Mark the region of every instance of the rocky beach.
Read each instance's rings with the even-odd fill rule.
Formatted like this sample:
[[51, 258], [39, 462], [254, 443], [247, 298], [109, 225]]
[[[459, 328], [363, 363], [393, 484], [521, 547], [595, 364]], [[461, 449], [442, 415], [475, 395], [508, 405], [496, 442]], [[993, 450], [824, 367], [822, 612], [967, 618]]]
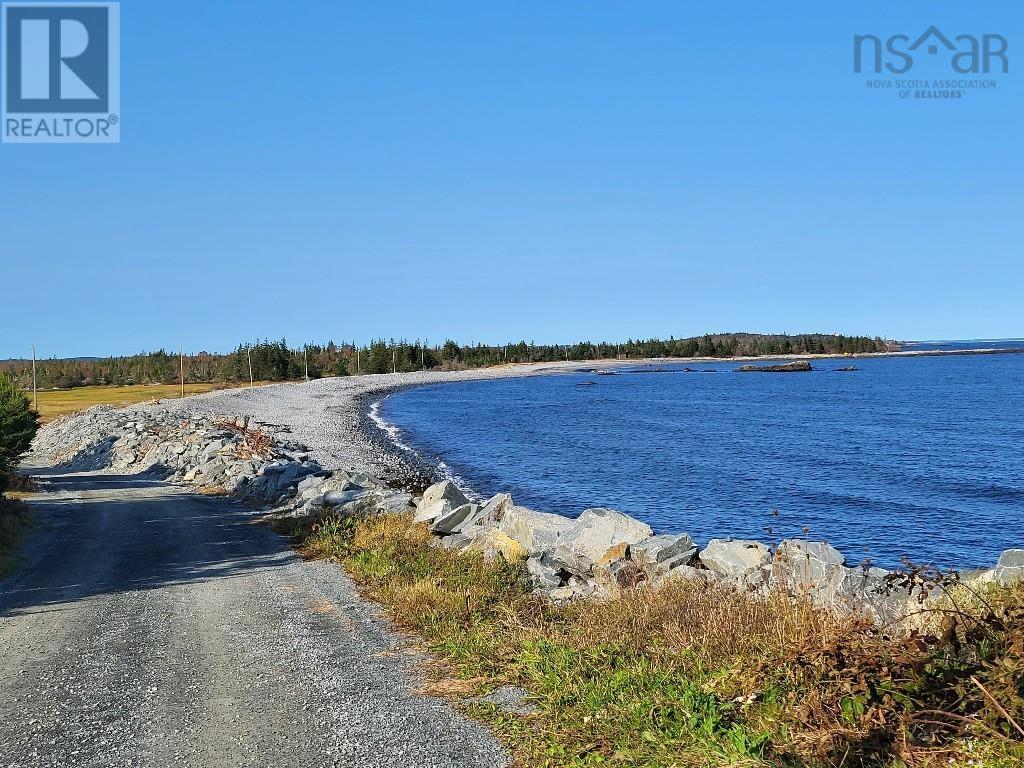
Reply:
[[[478, 503], [449, 480], [440, 482], [432, 467], [416, 466], [369, 415], [370, 405], [398, 389], [450, 382], [579, 371], [579, 364], [538, 364], [471, 371], [347, 377], [218, 392], [120, 409], [100, 406], [45, 426], [36, 440], [37, 461], [57, 461], [75, 469], [145, 473], [213, 492], [241, 497], [266, 506], [274, 517], [301, 519], [407, 512], [429, 527], [441, 547], [482, 551], [487, 559], [524, 560], [537, 589], [560, 601], [597, 596], [670, 579], [704, 580], [763, 594], [780, 589], [813, 598], [817, 604], [866, 613], [880, 622], [898, 617], [918, 595], [900, 587], [892, 573], [867, 563], [850, 562], [828, 542], [800, 539], [766, 542], [734, 539], [724, 530], [701, 549], [685, 531], [655, 536], [649, 525], [612, 509], [592, 508], [570, 518], [520, 506], [506, 493]], [[990, 568], [963, 574], [964, 579], [1008, 583], [1024, 578], [1024, 549], [1010, 549]]]

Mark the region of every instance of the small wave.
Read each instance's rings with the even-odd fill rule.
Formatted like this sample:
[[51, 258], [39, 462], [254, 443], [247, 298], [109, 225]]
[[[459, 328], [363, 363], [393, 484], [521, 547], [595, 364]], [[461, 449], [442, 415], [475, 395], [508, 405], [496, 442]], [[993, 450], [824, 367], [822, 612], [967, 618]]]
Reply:
[[437, 470], [442, 478], [452, 481], [463, 493], [472, 502], [481, 502], [486, 499], [470, 487], [467, 481], [446, 463], [442, 460], [438, 460], [437, 466]]
[[[403, 440], [403, 433], [398, 427], [385, 419], [379, 411], [386, 397], [371, 404], [367, 413], [372, 422], [387, 436], [394, 446], [416, 458], [422, 464], [422, 454]], [[443, 460], [438, 459], [435, 466], [436, 471], [441, 478], [449, 480], [455, 483], [470, 501], [479, 502], [483, 501], [483, 497], [472, 489], [464, 478], [456, 472]]]
[[384, 400], [382, 399], [372, 403], [368, 411], [368, 416], [379, 429], [386, 434], [395, 446], [404, 451], [414, 454], [416, 453], [413, 448], [403, 441], [401, 431], [398, 427], [384, 419], [380, 412], [380, 408]]

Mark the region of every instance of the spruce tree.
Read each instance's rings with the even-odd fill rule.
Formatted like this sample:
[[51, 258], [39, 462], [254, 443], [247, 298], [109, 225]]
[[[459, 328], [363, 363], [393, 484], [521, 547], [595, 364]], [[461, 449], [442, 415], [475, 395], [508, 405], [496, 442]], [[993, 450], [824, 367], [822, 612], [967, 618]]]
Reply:
[[13, 378], [5, 374], [0, 374], [0, 494], [7, 486], [9, 473], [15, 467], [20, 456], [29, 448], [38, 426], [38, 414], [31, 410], [29, 400], [20, 389]]

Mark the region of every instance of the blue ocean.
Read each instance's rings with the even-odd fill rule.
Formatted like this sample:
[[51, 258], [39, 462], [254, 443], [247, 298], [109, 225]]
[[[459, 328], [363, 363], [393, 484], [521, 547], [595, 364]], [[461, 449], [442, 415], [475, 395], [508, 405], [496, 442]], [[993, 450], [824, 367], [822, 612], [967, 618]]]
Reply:
[[[725, 536], [759, 539], [768, 543], [795, 536], [831, 541], [853, 564], [867, 558], [882, 566], [898, 565], [903, 558], [963, 569], [991, 564], [1004, 548], [1024, 546], [1024, 354], [814, 360], [809, 373], [737, 373], [733, 361], [624, 366], [616, 375], [599, 375], [587, 370], [537, 377], [448, 384], [411, 389], [389, 396], [380, 406], [381, 415], [399, 429], [402, 442], [480, 497], [507, 490], [518, 504], [572, 516], [591, 506], [610, 506], [647, 521], [657, 531], [688, 532], [699, 541]], [[945, 342], [908, 346], [923, 350], [1024, 344]]]

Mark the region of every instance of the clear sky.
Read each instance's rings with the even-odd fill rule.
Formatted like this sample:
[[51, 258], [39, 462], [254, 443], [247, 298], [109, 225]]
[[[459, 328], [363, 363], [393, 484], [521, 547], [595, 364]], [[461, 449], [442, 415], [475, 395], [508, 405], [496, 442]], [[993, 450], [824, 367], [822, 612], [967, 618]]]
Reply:
[[[732, 331], [863, 333], [909, 339], [1023, 336], [1024, 137], [1024, 9], [1019, 2], [936, 1], [576, 2], [394, 2], [127, 0], [122, 3], [122, 142], [117, 145], [1, 145], [0, 163], [0, 357], [25, 356], [34, 341], [43, 355], [109, 355], [163, 347], [221, 351], [259, 336], [291, 342], [403, 337], [469, 341], [616, 339]], [[1001, 33], [1009, 40], [1010, 73], [998, 76], [996, 89], [955, 100], [900, 100], [895, 93], [870, 90], [852, 68], [853, 34], [919, 34], [933, 23], [949, 34]]]

